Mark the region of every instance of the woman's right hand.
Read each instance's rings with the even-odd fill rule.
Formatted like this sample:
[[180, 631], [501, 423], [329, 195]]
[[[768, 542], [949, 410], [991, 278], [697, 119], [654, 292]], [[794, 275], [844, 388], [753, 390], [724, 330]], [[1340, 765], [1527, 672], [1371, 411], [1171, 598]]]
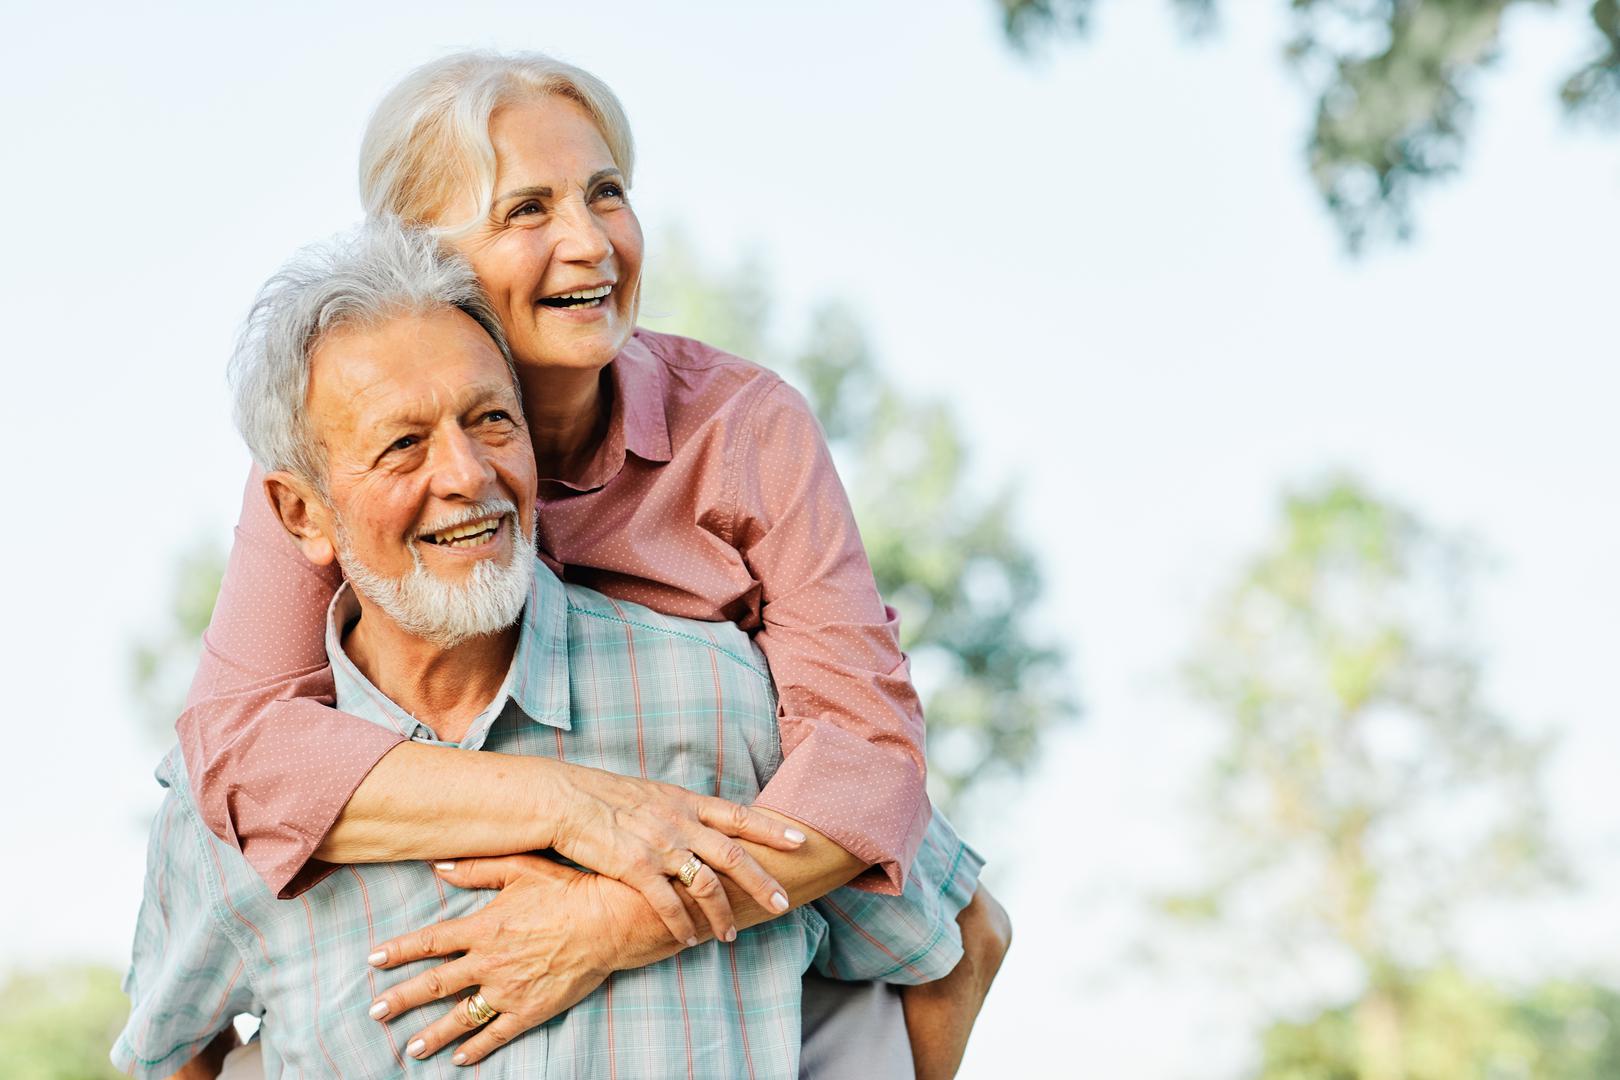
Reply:
[[657, 913], [678, 943], [692, 945], [697, 939], [691, 918], [675, 892], [679, 870], [693, 854], [704, 864], [687, 889], [721, 941], [735, 939], [735, 919], [718, 875], [727, 876], [766, 911], [781, 913], [789, 908], [786, 890], [733, 838], [741, 838], [788, 852], [803, 845], [806, 835], [768, 815], [720, 798], [703, 796], [671, 784], [630, 777], [572, 764], [560, 773], [553, 818], [556, 824], [552, 847], [567, 859], [637, 889]]

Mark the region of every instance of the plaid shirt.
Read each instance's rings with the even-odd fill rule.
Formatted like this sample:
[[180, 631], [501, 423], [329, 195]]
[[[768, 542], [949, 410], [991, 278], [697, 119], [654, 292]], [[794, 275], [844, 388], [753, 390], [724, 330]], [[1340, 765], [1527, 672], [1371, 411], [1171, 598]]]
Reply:
[[[460, 1075], [444, 1052], [423, 1063], [402, 1056], [405, 1042], [444, 1008], [440, 1004], [379, 1024], [365, 1010], [382, 989], [440, 961], [424, 961], [383, 973], [364, 959], [380, 942], [428, 924], [475, 912], [495, 893], [446, 887], [422, 862], [345, 866], [293, 900], [277, 900], [236, 850], [216, 839], [201, 822], [177, 748], [159, 765], [158, 779], [168, 790], [150, 835], [146, 885], [127, 985], [133, 1011], [111, 1054], [115, 1064], [135, 1076], [172, 1074], [241, 1012], [262, 1016], [266, 1076]], [[710, 941], [655, 965], [617, 973], [566, 1014], [526, 1032], [479, 1067], [478, 1076], [611, 1077], [796, 1077], [799, 1069], [801, 975], [812, 966], [837, 978], [919, 982], [941, 977], [961, 958], [955, 915], [972, 897], [981, 861], [937, 814], [903, 895], [890, 897], [847, 888], [738, 935], [734, 944]], [[764, 660], [747, 635], [730, 624], [679, 620], [569, 584], [538, 567], [512, 664], [500, 695], [471, 725], [459, 747], [544, 756], [660, 780], [747, 804], [781, 764], [775, 693]], [[438, 738], [369, 683], [341, 651], [341, 631], [359, 607], [346, 587], [331, 604], [327, 639], [340, 708], [428, 744]]]

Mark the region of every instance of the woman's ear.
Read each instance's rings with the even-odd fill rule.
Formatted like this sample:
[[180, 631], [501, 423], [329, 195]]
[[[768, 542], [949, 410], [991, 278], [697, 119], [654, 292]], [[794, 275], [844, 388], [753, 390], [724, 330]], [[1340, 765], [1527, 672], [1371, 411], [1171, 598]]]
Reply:
[[317, 566], [329, 566], [336, 558], [335, 539], [329, 534], [334, 525], [331, 511], [306, 480], [288, 471], [280, 470], [267, 474], [264, 479], [265, 490], [274, 511], [284, 527], [299, 545], [306, 557]]

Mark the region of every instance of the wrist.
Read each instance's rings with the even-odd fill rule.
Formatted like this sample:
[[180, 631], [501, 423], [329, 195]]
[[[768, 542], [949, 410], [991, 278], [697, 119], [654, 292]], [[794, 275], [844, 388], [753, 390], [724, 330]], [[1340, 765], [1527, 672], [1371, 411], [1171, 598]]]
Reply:
[[569, 794], [571, 786], [567, 775], [573, 767], [550, 759], [531, 758], [523, 760], [528, 773], [521, 787], [525, 797], [529, 836], [532, 842], [527, 850], [562, 849], [573, 830], [568, 811], [576, 802]]

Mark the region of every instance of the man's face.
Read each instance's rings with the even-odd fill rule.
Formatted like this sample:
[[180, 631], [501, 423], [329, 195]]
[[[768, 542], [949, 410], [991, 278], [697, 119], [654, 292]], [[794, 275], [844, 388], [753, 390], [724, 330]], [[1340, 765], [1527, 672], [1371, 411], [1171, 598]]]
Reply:
[[346, 328], [322, 340], [312, 356], [308, 409], [327, 460], [327, 497], [310, 514], [357, 590], [410, 633], [446, 644], [502, 629], [517, 619], [534, 566], [535, 463], [517, 395], [503, 357], [486, 332], [463, 311], [445, 307], [426, 314], [402, 314], [375, 325]]

